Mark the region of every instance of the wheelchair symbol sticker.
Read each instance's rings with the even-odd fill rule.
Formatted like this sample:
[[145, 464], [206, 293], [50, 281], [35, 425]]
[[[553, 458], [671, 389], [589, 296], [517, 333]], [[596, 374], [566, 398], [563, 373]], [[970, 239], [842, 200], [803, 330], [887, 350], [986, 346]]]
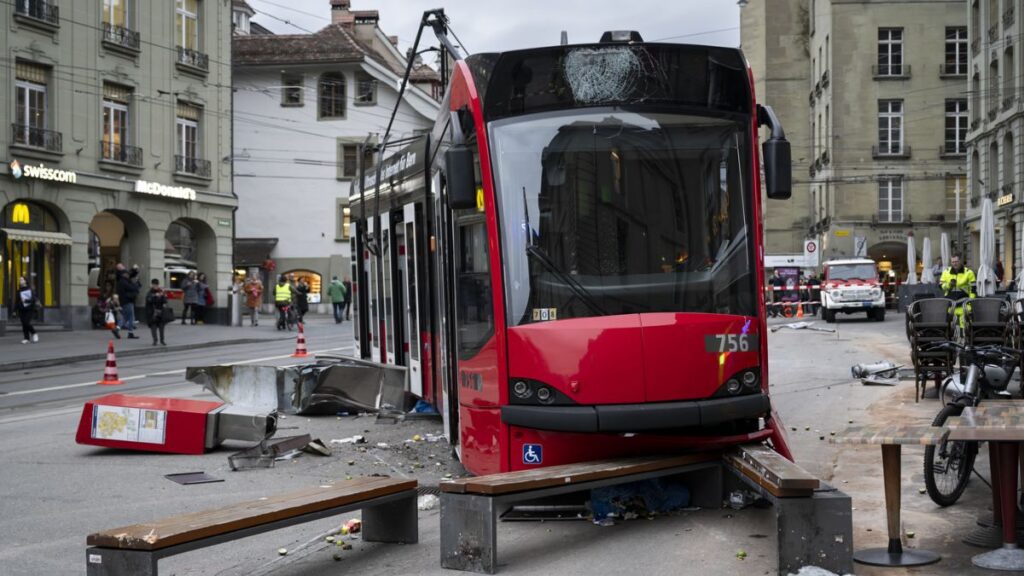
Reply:
[[527, 464], [538, 465], [542, 463], [543, 457], [542, 445], [538, 444], [524, 444], [523, 449], [522, 460], [523, 464]]

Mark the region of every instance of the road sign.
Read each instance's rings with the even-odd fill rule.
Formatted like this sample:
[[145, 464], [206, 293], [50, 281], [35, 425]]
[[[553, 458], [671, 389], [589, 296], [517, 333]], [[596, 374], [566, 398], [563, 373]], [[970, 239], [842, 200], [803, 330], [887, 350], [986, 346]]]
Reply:
[[819, 265], [819, 248], [817, 239], [804, 240], [804, 254], [805, 266], [814, 267]]
[[866, 246], [867, 238], [863, 236], [854, 236], [854, 257], [863, 258], [867, 258], [867, 248]]

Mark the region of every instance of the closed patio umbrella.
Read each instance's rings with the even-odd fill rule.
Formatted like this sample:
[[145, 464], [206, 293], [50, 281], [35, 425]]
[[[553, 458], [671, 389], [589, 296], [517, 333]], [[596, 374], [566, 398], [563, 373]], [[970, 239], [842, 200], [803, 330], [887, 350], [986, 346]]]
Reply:
[[980, 248], [979, 253], [980, 259], [976, 276], [977, 284], [976, 296], [980, 297], [992, 295], [995, 290], [995, 276], [993, 266], [993, 262], [995, 254], [995, 240], [993, 207], [991, 199], [985, 198], [982, 205], [981, 216], [979, 225], [980, 239]]
[[940, 236], [940, 254], [943, 270], [944, 270], [950, 267], [950, 242], [948, 233], [943, 232]]
[[921, 283], [926, 284], [932, 284], [936, 282], [932, 268], [931, 262], [932, 258], [931, 242], [929, 237], [925, 237], [923, 241], [922, 254], [922, 258], [923, 268], [921, 276]]
[[917, 284], [918, 280], [916, 272], [916, 266], [917, 262], [916, 257], [916, 252], [915, 241], [913, 235], [907, 235], [907, 264], [909, 270], [906, 283], [909, 285]]

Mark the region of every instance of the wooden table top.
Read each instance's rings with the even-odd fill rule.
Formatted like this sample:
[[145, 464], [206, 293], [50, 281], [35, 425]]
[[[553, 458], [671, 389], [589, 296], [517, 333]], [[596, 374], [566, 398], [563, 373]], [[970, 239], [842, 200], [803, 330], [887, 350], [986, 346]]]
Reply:
[[926, 425], [891, 425], [889, 426], [867, 426], [851, 427], [829, 440], [837, 444], [907, 445], [937, 445], [948, 429]]
[[1011, 404], [1009, 400], [1005, 405], [1000, 401], [977, 407], [971, 407], [965, 408], [961, 416], [947, 419], [946, 424], [952, 430], [948, 439], [955, 440], [982, 441], [1024, 441], [1024, 404]]

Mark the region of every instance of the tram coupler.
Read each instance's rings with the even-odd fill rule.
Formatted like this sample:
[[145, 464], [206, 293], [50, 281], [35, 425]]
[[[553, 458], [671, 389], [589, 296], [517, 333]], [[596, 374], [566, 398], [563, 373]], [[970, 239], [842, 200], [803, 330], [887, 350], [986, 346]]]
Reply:
[[228, 440], [247, 442], [261, 442], [273, 436], [277, 429], [277, 411], [263, 411], [248, 407], [209, 401], [112, 394], [85, 402], [77, 431], [76, 442], [80, 444], [142, 451], [187, 454], [201, 454]]

